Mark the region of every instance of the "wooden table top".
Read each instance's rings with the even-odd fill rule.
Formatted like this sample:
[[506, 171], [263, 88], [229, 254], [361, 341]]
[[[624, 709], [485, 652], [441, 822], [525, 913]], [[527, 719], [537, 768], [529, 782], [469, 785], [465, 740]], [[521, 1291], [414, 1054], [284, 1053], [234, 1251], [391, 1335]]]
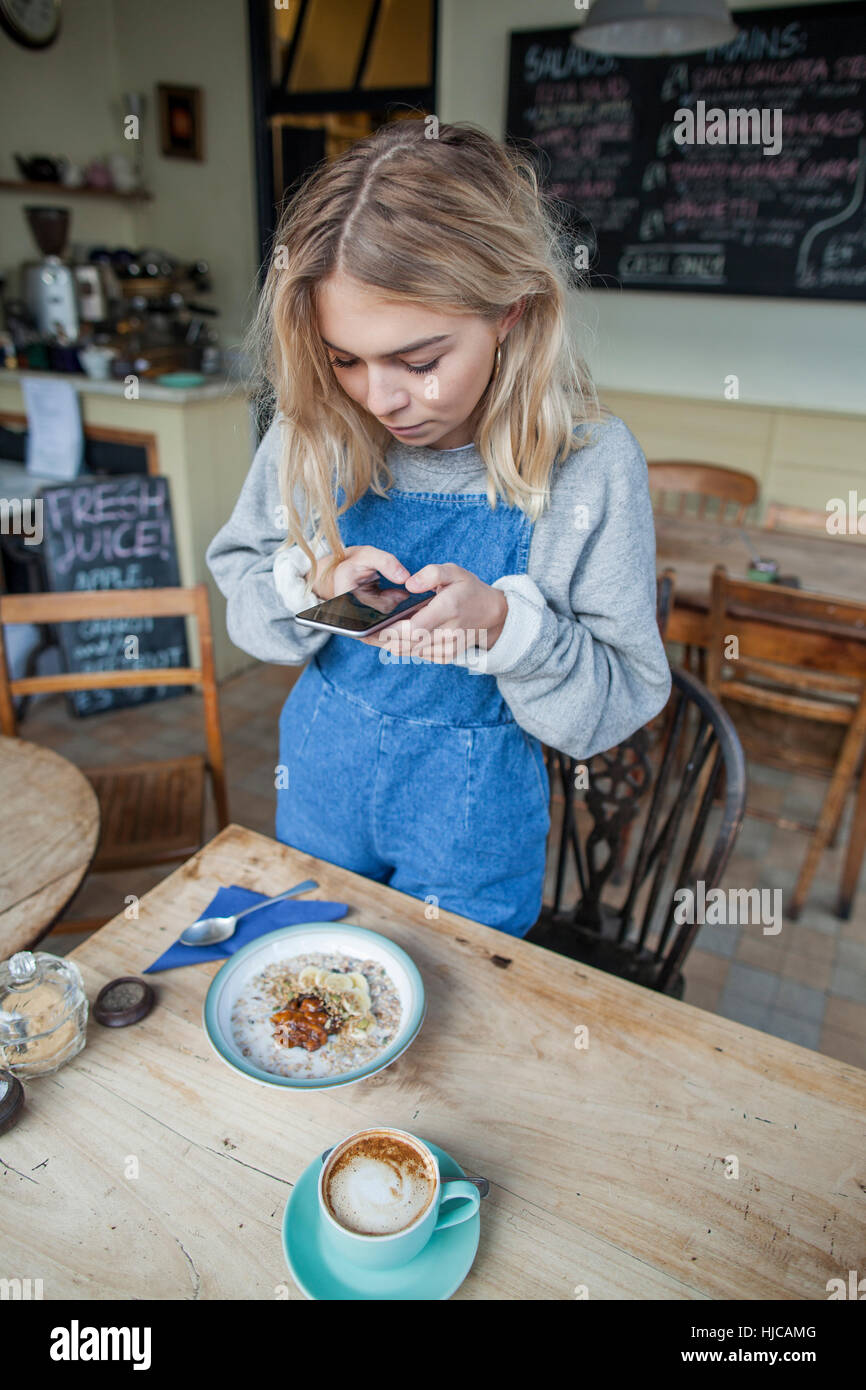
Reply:
[[856, 540], [821, 535], [797, 534], [751, 526], [741, 528], [716, 522], [666, 516], [657, 512], [655, 516], [658, 570], [671, 565], [676, 571], [675, 601], [708, 610], [712, 572], [716, 565], [723, 564], [732, 578], [746, 578], [751, 558], [742, 533], [748, 536], [758, 556], [777, 560], [782, 574], [798, 576], [804, 590], [861, 602], [866, 601], [866, 545]]
[[[428, 1015], [415, 1044], [388, 1069], [367, 1081], [329, 1093], [277, 1093], [236, 1075], [214, 1055], [201, 1028], [202, 1003], [217, 965], [194, 965], [155, 975], [158, 1003], [146, 1020], [126, 1030], [89, 1025], [87, 1047], [56, 1075], [29, 1083], [24, 1119], [0, 1139], [0, 1224], [7, 1267], [43, 1277], [45, 1298], [271, 1299], [282, 1286], [301, 1298], [283, 1263], [279, 1228], [292, 1185], [315, 1156], [347, 1134], [374, 1123], [405, 1128], [444, 1147], [471, 1173], [490, 1178], [477, 1261], [456, 1297], [468, 1299], [573, 1299], [582, 1284], [592, 1299], [826, 1299], [826, 1281], [861, 1267], [866, 1246], [866, 1072], [638, 987], [450, 913], [426, 921], [422, 902], [233, 825], [141, 900], [139, 921], [116, 918], [74, 951], [91, 1000], [109, 978], [141, 972], [198, 915], [221, 884], [240, 884], [271, 894], [310, 875], [320, 882], [315, 897], [350, 903], [346, 919], [378, 930], [410, 952], [424, 977]], [[574, 1045], [581, 1026], [588, 1027], [588, 1048]]]
[[53, 751], [21, 739], [0, 736], [0, 844], [4, 848], [0, 862], [0, 960], [34, 943], [44, 934], [73, 897], [87, 871], [97, 847], [100, 821], [98, 801], [92, 786], [77, 767]]

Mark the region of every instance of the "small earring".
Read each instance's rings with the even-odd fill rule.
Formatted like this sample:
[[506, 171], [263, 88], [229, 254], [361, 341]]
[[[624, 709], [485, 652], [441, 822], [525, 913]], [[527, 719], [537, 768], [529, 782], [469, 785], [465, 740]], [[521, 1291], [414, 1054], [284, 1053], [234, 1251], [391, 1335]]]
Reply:
[[502, 354], [501, 349], [501, 343], [497, 341], [497, 345], [494, 362], [493, 379], [496, 379], [500, 371]]

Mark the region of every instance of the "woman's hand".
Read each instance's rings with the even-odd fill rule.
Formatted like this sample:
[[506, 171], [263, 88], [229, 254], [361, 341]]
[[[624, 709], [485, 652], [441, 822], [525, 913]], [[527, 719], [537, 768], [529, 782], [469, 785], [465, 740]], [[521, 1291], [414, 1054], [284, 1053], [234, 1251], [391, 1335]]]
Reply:
[[410, 592], [424, 592], [435, 588], [436, 596], [411, 617], [391, 624], [380, 632], [358, 639], [372, 645], [387, 647], [393, 656], [411, 655], [440, 664], [453, 663], [454, 657], [474, 648], [491, 649], [501, 633], [509, 608], [504, 592], [485, 583], [471, 572], [451, 563], [439, 565], [427, 565], [415, 574], [401, 581]]
[[397, 584], [404, 584], [411, 574], [392, 553], [367, 545], [346, 547], [345, 558], [335, 565], [333, 555], [324, 555], [317, 562], [313, 591], [319, 599], [329, 599], [347, 592], [374, 578], [378, 571]]

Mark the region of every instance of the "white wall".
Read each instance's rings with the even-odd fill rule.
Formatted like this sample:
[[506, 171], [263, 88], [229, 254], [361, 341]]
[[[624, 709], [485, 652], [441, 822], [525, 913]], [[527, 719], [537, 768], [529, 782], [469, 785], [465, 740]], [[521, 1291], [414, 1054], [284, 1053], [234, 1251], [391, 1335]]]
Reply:
[[[866, 306], [859, 304], [738, 296], [608, 290], [588, 291], [576, 309], [576, 321], [587, 358], [600, 387], [722, 400], [724, 378], [733, 372], [740, 377], [740, 398], [743, 403], [866, 412]], [[472, 120], [499, 137], [504, 134], [507, 99], [509, 30], [576, 26], [584, 17], [569, 0], [477, 0], [441, 0], [439, 115], [444, 121]], [[765, 4], [745, 2], [735, 8], [762, 8]]]
[[[210, 260], [214, 281], [213, 304], [220, 309], [219, 329], [225, 345], [237, 342], [247, 320], [257, 265], [257, 249], [246, 5], [239, 0], [76, 0], [64, 6], [59, 38], [41, 53], [24, 50], [0, 30], [0, 178], [19, 179], [12, 153], [66, 154], [79, 163], [113, 152], [130, 152], [122, 128], [121, 92], [140, 89], [147, 97], [142, 149], [146, 185], [154, 195], [153, 202], [132, 204], [74, 195], [0, 193], [0, 274], [37, 255], [22, 209], [29, 203], [58, 204], [71, 208], [71, 241], [135, 247], [153, 244], [179, 256]], [[158, 81], [203, 87], [205, 158], [203, 162], [165, 158], [159, 152], [156, 88]]]
[[[136, 218], [139, 242], [161, 246], [182, 257], [209, 260], [214, 280], [214, 303], [222, 310], [218, 324], [224, 346], [238, 341], [251, 311], [257, 265], [257, 243], [247, 21], [245, 0], [146, 0], [114, 0], [118, 61], [127, 88], [145, 91], [151, 101], [145, 127], [143, 153], [148, 182], [155, 196]], [[155, 88], [157, 82], [203, 87], [204, 161], [164, 158], [160, 153]]]
[[[119, 100], [123, 84], [118, 72], [112, 0], [78, 0], [63, 7], [61, 34], [52, 46], [42, 51], [26, 50], [0, 29], [0, 179], [21, 179], [12, 154], [66, 155], [80, 164], [121, 149]], [[133, 218], [129, 207], [106, 199], [1, 191], [0, 196], [0, 275], [24, 260], [40, 258], [22, 210], [27, 205], [63, 205], [71, 209], [70, 240], [90, 243], [129, 244], [134, 238]]]

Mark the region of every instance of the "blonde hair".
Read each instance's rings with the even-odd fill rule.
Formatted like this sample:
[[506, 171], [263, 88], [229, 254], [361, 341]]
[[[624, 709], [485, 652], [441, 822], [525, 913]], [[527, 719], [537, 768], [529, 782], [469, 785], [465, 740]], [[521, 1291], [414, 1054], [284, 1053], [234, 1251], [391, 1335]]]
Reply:
[[[582, 424], [606, 419], [587, 368], [571, 342], [566, 319], [567, 290], [578, 279], [565, 251], [563, 220], [541, 193], [532, 159], [468, 123], [441, 124], [432, 140], [425, 121], [402, 118], [356, 142], [334, 162], [319, 166], [285, 207], [274, 236], [270, 265], [248, 341], [259, 374], [260, 399], [285, 419], [279, 484], [288, 519], [288, 545], [299, 544], [312, 563], [315, 555], [304, 533], [309, 521], [314, 545], [323, 536], [337, 562], [345, 555], [337, 524], [336, 485], [345, 488], [343, 512], [370, 489], [383, 497], [394, 481], [384, 456], [392, 434], [339, 387], [317, 327], [316, 294], [320, 283], [339, 270], [388, 299], [496, 321], [522, 297], [526, 307], [502, 344], [501, 367], [484, 392], [475, 444], [486, 466], [491, 508], [500, 496], [536, 520], [548, 503], [551, 470], [589, 440], [574, 433]], [[296, 489], [304, 499], [305, 518], [295, 504]]]

